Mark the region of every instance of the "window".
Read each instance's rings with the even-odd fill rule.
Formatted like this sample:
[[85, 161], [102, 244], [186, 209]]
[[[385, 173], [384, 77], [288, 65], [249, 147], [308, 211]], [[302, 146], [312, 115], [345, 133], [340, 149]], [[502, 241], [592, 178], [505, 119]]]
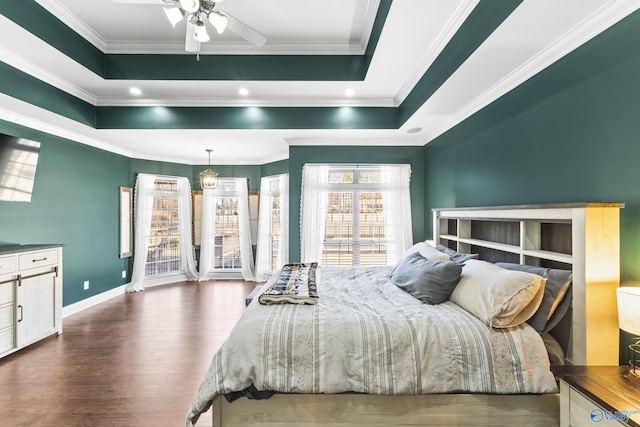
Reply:
[[409, 189], [410, 167], [406, 165], [376, 165], [355, 167], [319, 165], [306, 165], [303, 169], [301, 256], [304, 262], [320, 261], [323, 265], [348, 266], [392, 265], [412, 242]]
[[180, 232], [179, 228], [180, 220], [178, 205], [178, 191], [177, 182], [164, 179], [155, 179], [152, 195], [153, 201], [153, 208], [150, 228], [146, 237], [148, 241], [147, 257], [145, 267], [145, 277], [154, 275], [181, 271], [182, 267], [180, 255]]
[[380, 190], [381, 184], [380, 170], [361, 170], [329, 170], [328, 185], [328, 198], [323, 249], [321, 262], [325, 265], [341, 266], [376, 265], [386, 265], [388, 252], [385, 228], [385, 220], [382, 194]]
[[136, 244], [131, 282], [126, 291], [140, 291], [147, 285], [155, 285], [196, 278], [195, 256], [191, 240], [191, 230], [190, 185], [187, 178], [142, 174], [137, 175], [134, 204], [135, 235], [134, 239]]
[[199, 276], [200, 281], [218, 277], [242, 277], [246, 280], [253, 280], [253, 254], [251, 246], [251, 241], [248, 204], [248, 187], [246, 178], [220, 178], [216, 189], [203, 189], [200, 263]]
[[267, 280], [267, 273], [273, 273], [288, 261], [288, 175], [284, 174], [276, 176], [262, 177], [261, 183], [257, 252], [256, 269], [256, 280], [261, 281]]
[[240, 253], [238, 201], [238, 197], [232, 196], [221, 196], [216, 199], [215, 212], [213, 264], [215, 269], [226, 270], [241, 270], [242, 264]]

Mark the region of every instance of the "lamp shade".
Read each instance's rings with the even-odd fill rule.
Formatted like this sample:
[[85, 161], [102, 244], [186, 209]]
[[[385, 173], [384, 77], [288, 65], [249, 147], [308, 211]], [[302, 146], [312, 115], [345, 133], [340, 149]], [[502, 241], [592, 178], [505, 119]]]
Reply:
[[636, 336], [640, 336], [640, 287], [621, 287], [617, 289], [618, 316], [619, 320], [619, 328], [624, 331]]
[[207, 42], [210, 40], [210, 36], [208, 34], [205, 26], [203, 22], [199, 20], [197, 20], [195, 24], [195, 28], [194, 37], [197, 41], [202, 42]]
[[208, 15], [209, 22], [213, 25], [216, 30], [218, 34], [222, 34], [227, 27], [228, 18], [215, 10]]
[[166, 15], [173, 27], [175, 27], [184, 17], [184, 13], [182, 9], [176, 7], [174, 8], [164, 8]]

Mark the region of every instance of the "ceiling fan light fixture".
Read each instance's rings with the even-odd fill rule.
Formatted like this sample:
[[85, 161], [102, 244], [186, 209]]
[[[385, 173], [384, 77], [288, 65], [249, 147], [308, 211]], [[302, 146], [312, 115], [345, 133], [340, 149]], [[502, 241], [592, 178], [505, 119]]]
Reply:
[[228, 20], [226, 16], [221, 13], [217, 11], [212, 11], [208, 16], [209, 22], [213, 25], [216, 30], [218, 34], [222, 34], [227, 27]]
[[185, 11], [190, 13], [194, 13], [198, 11], [200, 7], [200, 1], [198, 0], [179, 0], [180, 7], [185, 10]]
[[202, 42], [206, 42], [210, 41], [210, 37], [203, 22], [202, 21], [198, 19], [195, 24], [195, 28], [194, 37], [197, 41]]
[[180, 8], [177, 7], [173, 8], [163, 8], [168, 19], [174, 28], [184, 17], [185, 15], [184, 11]]

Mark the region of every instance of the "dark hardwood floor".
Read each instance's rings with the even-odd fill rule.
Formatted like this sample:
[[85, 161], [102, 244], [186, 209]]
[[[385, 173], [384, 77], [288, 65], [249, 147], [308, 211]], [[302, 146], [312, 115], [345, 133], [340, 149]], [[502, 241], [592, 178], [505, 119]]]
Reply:
[[[149, 288], [141, 292], [119, 296], [63, 319], [63, 334], [46, 339], [0, 360], [0, 426], [92, 426], [129, 426], [170, 427], [183, 426], [185, 417], [213, 355], [226, 338], [245, 308], [244, 299], [256, 284], [239, 281], [210, 281], [206, 282], [189, 282]], [[198, 421], [197, 426], [211, 426], [210, 411]]]

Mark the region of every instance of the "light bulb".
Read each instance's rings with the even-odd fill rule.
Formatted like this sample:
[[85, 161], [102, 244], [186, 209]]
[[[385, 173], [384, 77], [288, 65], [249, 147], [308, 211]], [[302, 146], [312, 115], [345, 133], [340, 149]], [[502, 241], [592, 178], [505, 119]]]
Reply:
[[194, 13], [198, 11], [200, 7], [200, 1], [198, 0], [180, 0], [179, 3], [181, 8], [190, 13]]

